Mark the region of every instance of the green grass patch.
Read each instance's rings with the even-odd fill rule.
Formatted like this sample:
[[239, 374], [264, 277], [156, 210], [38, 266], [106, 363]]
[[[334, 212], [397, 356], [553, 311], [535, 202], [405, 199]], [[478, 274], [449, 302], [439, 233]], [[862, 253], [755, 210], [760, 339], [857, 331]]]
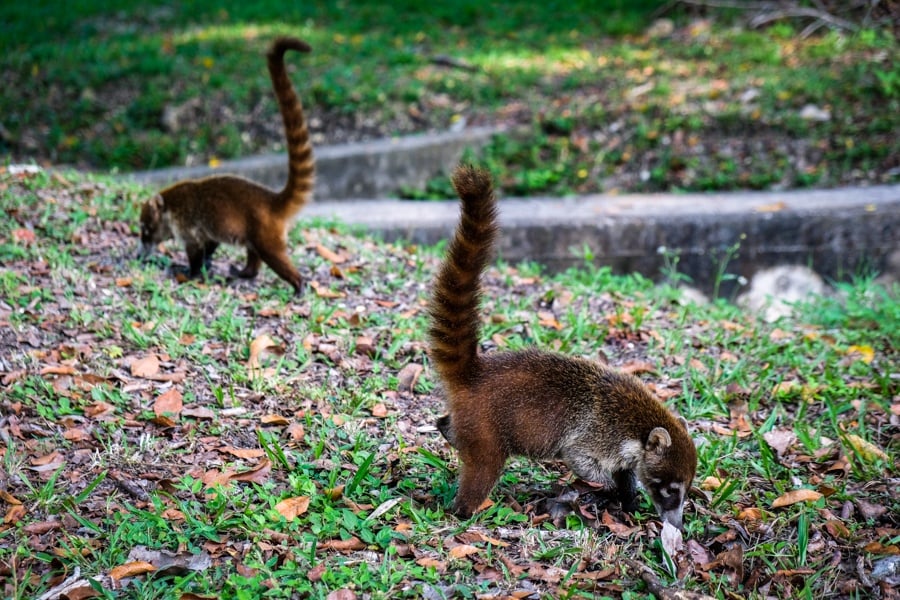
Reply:
[[[296, 298], [266, 269], [254, 283], [216, 276], [241, 257], [233, 248], [215, 261], [210, 281], [177, 284], [166, 264], [183, 261], [179, 246], [166, 246], [162, 265], [137, 263], [136, 207], [145, 190], [103, 178], [34, 174], [0, 178], [0, 205], [9, 217], [1, 223], [0, 336], [4, 393], [0, 399], [0, 509], [0, 585], [5, 598], [37, 598], [71, 575], [102, 597], [325, 597], [341, 589], [372, 598], [514, 594], [530, 590], [537, 596], [626, 597], [648, 593], [640, 575], [620, 559], [629, 558], [654, 570], [666, 585], [676, 585], [656, 546], [658, 531], [649, 501], [632, 517], [572, 480], [562, 464], [511, 460], [491, 497], [493, 505], [464, 523], [445, 512], [454, 494], [457, 457], [430, 426], [442, 411], [438, 387], [426, 353], [424, 304], [441, 249], [385, 244], [354, 235], [339, 224], [302, 222], [292, 233], [294, 261], [315, 286]], [[896, 407], [900, 291], [863, 279], [839, 286], [835, 295], [798, 306], [796, 315], [769, 325], [725, 302], [684, 304], [679, 289], [585, 265], [551, 277], [534, 264], [500, 264], [485, 277], [484, 351], [535, 345], [638, 370], [659, 396], [688, 419], [698, 444], [699, 470], [686, 512], [687, 538], [698, 545], [676, 565], [684, 588], [722, 599], [733, 591], [745, 595], [831, 597], [847, 589], [876, 593], [856, 575], [895, 550]], [[799, 491], [809, 498], [779, 507], [779, 498]], [[331, 263], [320, 246], [344, 259]]]
[[[508, 2], [496, 6], [464, 0], [433, 6], [412, 2], [313, 2], [288, 7], [268, 1], [250, 4], [49, 2], [27, 8], [8, 3], [0, 8], [0, 66], [6, 75], [0, 108], [5, 116], [0, 134], [0, 154], [9, 160], [74, 165], [90, 169], [126, 171], [175, 165], [201, 165], [217, 160], [283, 149], [283, 135], [262, 54], [273, 36], [287, 33], [307, 39], [315, 49], [311, 55], [289, 56], [293, 79], [310, 115], [316, 144], [445, 128], [457, 123], [505, 123], [514, 127], [479, 153], [479, 161], [490, 165], [506, 195], [571, 194], [604, 191], [708, 190], [811, 186], [898, 181], [900, 78], [897, 41], [889, 33], [867, 29], [853, 36], [831, 33], [801, 39], [787, 23], [757, 31], [742, 30], [727, 20], [699, 21], [673, 10], [674, 30], [670, 35], [645, 35], [658, 2]], [[443, 178], [420, 190], [397, 190], [409, 197], [445, 197], [450, 193]], [[472, 71], [441, 66], [433, 61], [442, 55], [470, 64]]]

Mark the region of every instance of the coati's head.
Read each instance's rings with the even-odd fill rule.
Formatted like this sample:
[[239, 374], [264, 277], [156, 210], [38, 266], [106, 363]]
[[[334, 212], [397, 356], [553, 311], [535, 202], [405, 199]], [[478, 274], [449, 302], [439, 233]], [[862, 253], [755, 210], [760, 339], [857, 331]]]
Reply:
[[697, 461], [696, 449], [687, 429], [687, 423], [683, 418], [679, 418], [678, 423], [668, 429], [661, 427], [654, 428], [644, 442], [642, 454], [643, 458], [636, 467], [636, 476], [649, 494], [661, 519], [682, 530], [684, 501], [691, 486], [696, 471]]
[[156, 194], [143, 204], [140, 217], [141, 235], [141, 245], [140, 256], [145, 257], [151, 254], [157, 244], [172, 237], [172, 233], [168, 217], [165, 212], [164, 200], [161, 194]]

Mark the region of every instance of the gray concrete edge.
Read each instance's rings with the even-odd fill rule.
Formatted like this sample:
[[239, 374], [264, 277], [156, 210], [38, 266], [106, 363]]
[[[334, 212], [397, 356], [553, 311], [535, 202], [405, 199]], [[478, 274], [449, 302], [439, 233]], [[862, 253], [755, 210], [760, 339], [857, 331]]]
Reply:
[[[638, 272], [658, 280], [665, 274], [666, 254], [679, 256], [678, 271], [687, 274], [699, 288], [709, 292], [728, 248], [739, 244], [737, 254], [728, 259], [726, 272], [749, 279], [760, 269], [783, 264], [807, 265], [826, 278], [837, 279], [874, 271], [900, 280], [900, 184], [868, 187], [777, 192], [744, 192], [705, 194], [598, 195], [575, 198], [502, 199], [500, 203], [501, 235], [498, 252], [507, 261], [534, 260], [554, 271], [584, 263], [584, 247], [590, 248], [595, 265], [607, 265], [619, 273]], [[458, 205], [456, 201], [426, 202], [395, 200], [357, 200], [313, 203], [304, 213], [304, 217], [335, 218], [352, 226], [359, 226], [390, 241], [401, 240], [430, 245], [448, 237], [457, 223]], [[730, 293], [728, 281], [721, 291]]]

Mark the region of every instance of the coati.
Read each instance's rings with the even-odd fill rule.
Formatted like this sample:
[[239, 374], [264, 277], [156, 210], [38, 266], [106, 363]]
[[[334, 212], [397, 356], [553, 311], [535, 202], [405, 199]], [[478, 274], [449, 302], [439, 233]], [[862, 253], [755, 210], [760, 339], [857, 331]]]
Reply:
[[489, 173], [469, 166], [457, 167], [451, 179], [461, 201], [461, 217], [435, 279], [429, 307], [430, 356], [443, 384], [448, 414], [438, 420], [437, 427], [450, 444], [458, 450], [461, 461], [458, 490], [451, 509], [463, 518], [472, 515], [488, 496], [509, 456], [522, 455], [536, 459], [561, 459], [582, 479], [604, 482], [611, 475], [624, 510], [635, 510], [638, 481], [648, 492], [661, 518], [675, 527], [682, 528], [683, 503], [696, 471], [697, 455], [684, 420], [676, 419], [636, 378], [592, 361], [534, 349], [512, 352], [478, 353], [480, 318], [478, 313], [481, 294], [480, 278], [490, 259], [498, 230], [497, 208]]
[[220, 243], [243, 244], [247, 249], [246, 265], [239, 270], [232, 266], [231, 275], [252, 279], [259, 273], [260, 262], [265, 262], [298, 293], [302, 290], [302, 277], [290, 261], [287, 251], [287, 230], [292, 219], [307, 202], [314, 185], [314, 163], [311, 143], [301, 104], [286, 73], [284, 55], [287, 50], [310, 53], [311, 47], [301, 40], [288, 37], [276, 38], [267, 53], [268, 68], [284, 124], [289, 158], [288, 180], [283, 190], [276, 192], [246, 179], [231, 175], [217, 175], [195, 180], [178, 182], [155, 195], [141, 207], [141, 228], [142, 256], [148, 256], [157, 244], [174, 236], [184, 243], [189, 263], [189, 273], [192, 278], [200, 276]]

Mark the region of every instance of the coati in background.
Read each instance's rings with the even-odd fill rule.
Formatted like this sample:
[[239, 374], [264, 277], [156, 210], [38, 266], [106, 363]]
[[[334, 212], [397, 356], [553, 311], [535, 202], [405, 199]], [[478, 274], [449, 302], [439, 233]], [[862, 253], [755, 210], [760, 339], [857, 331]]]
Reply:
[[611, 474], [624, 510], [636, 509], [636, 481], [642, 483], [663, 520], [680, 529], [682, 525], [683, 503], [696, 471], [697, 455], [684, 420], [675, 418], [636, 378], [589, 360], [532, 349], [514, 352], [478, 353], [480, 326], [479, 308], [481, 275], [490, 260], [498, 229], [497, 209], [489, 173], [464, 165], [455, 170], [451, 180], [461, 200], [461, 218], [434, 283], [430, 306], [430, 355], [443, 383], [448, 414], [438, 419], [437, 427], [452, 446], [458, 450], [461, 462], [458, 491], [451, 509], [463, 518], [472, 515], [488, 496], [509, 456], [522, 455], [537, 459], [561, 459], [582, 479], [601, 482]]
[[310, 53], [311, 47], [299, 39], [279, 36], [272, 44], [267, 54], [268, 67], [284, 124], [289, 158], [288, 180], [283, 190], [276, 192], [246, 179], [231, 175], [218, 175], [179, 182], [163, 190], [143, 205], [140, 218], [141, 226], [142, 256], [149, 255], [158, 243], [175, 236], [185, 244], [191, 278], [200, 276], [220, 243], [241, 244], [247, 247], [247, 261], [243, 269], [230, 268], [232, 275], [253, 279], [258, 273], [261, 261], [268, 265], [298, 293], [302, 290], [302, 277], [289, 259], [287, 248], [287, 231], [292, 219], [308, 201], [314, 182], [314, 163], [311, 143], [301, 104], [286, 73], [284, 55], [287, 50]]

